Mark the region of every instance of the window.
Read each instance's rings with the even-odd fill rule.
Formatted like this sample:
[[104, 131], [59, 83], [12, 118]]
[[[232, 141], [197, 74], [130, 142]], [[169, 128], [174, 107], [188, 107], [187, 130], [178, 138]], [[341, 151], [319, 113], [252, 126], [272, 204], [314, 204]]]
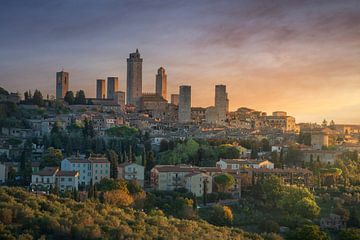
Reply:
[[61, 178], [61, 182], [62, 182], [66, 179], [63, 178]]
[[72, 182], [72, 178], [68, 178], [68, 181], [71, 182]]

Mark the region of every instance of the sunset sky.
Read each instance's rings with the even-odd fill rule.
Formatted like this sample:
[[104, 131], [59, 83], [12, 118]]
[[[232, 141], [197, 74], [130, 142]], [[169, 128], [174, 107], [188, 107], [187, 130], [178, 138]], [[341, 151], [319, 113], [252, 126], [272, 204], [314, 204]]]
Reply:
[[226, 84], [229, 95], [231, 111], [244, 106], [268, 112], [283, 110], [296, 117], [297, 122], [321, 121], [325, 118], [340, 123], [360, 123], [360, 0], [319, 1], [315, 0], [243, 1], [173, 1], [65, 0], [60, 1], [34, 0], [13, 1], [3, 0], [0, 6], [0, 86], [12, 91], [23, 91], [37, 88], [42, 91], [44, 96], [55, 93], [55, 72], [63, 68], [70, 73], [70, 90], [84, 89], [89, 97], [95, 97], [95, 79], [119, 75], [121, 91], [126, 89], [126, 57], [138, 47], [143, 60], [143, 92], [153, 92], [157, 68], [163, 65], [168, 75], [168, 93], [176, 93], [180, 84], [190, 84], [192, 88], [192, 106], [213, 106], [215, 84]]

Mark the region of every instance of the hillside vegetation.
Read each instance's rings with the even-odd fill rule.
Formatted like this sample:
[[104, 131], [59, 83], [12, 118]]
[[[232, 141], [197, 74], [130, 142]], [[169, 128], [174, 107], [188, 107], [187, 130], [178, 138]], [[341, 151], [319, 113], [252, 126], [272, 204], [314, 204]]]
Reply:
[[36, 195], [19, 188], [14, 188], [4, 187], [0, 189], [0, 239], [263, 239], [259, 235], [247, 233], [239, 229], [224, 227], [216, 227], [204, 221], [200, 221], [182, 220], [170, 217], [165, 217], [161, 211], [153, 211], [148, 214], [129, 208], [120, 208], [113, 205], [100, 203], [99, 201], [89, 200], [85, 202], [78, 202], [68, 198], [61, 198], [54, 195]]

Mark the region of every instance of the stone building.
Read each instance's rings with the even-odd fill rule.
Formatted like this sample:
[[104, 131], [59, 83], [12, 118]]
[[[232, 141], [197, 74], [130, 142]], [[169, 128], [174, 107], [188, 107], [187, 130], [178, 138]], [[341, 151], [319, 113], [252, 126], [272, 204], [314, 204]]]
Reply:
[[127, 58], [127, 104], [131, 104], [137, 106], [139, 106], [140, 102], [140, 98], [142, 95], [142, 64], [143, 60], [140, 56], [138, 49], [137, 48], [135, 53], [130, 53], [129, 58]]
[[115, 104], [117, 104], [123, 108], [125, 107], [125, 92], [121, 91], [116, 91], [114, 95], [114, 100]]
[[156, 76], [156, 87], [155, 91], [157, 95], [162, 96], [166, 101], [167, 97], [167, 76], [163, 67], [160, 67]]
[[118, 77], [108, 77], [107, 80], [107, 98], [110, 99], [114, 99], [115, 97], [115, 92], [117, 92], [119, 87], [119, 84]]
[[200, 107], [192, 107], [191, 110], [191, 120], [192, 122], [197, 124], [201, 124], [205, 122], [205, 116], [206, 108]]
[[280, 111], [276, 111], [278, 112], [272, 112], [274, 113], [270, 116], [263, 116], [263, 126], [267, 126], [268, 127], [282, 130], [284, 132], [293, 132], [298, 130], [298, 128], [295, 121], [295, 118], [291, 116], [288, 116], [286, 112]]
[[105, 99], [105, 80], [103, 79], [97, 79], [96, 82], [96, 98], [99, 99]]
[[166, 112], [168, 103], [167, 102], [163, 97], [157, 94], [151, 93], [144, 93], [140, 99], [140, 107], [141, 111], [146, 111], [153, 115], [153, 117], [162, 117], [165, 113]]
[[171, 104], [178, 106], [179, 102], [179, 94], [171, 94]]
[[226, 86], [224, 85], [216, 85], [215, 88], [215, 108], [217, 112], [218, 116], [218, 124], [224, 125], [226, 118], [226, 114], [228, 111], [228, 95], [226, 91]]
[[66, 93], [69, 89], [69, 73], [67, 72], [61, 71], [56, 73], [56, 99], [63, 99]]
[[182, 85], [184, 86], [180, 86], [179, 102], [178, 119], [180, 123], [186, 123], [191, 122], [191, 86]]

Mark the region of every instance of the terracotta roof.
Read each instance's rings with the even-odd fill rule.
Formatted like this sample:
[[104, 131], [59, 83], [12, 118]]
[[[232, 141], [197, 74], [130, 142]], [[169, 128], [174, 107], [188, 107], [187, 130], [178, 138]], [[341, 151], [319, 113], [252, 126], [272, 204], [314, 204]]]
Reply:
[[59, 168], [57, 167], [45, 167], [35, 174], [33, 175], [46, 176], [53, 176], [58, 170], [59, 172]]
[[256, 164], [261, 163], [269, 160], [265, 159], [219, 159], [229, 164]]
[[58, 171], [56, 174], [56, 176], [67, 176], [71, 177], [69, 176], [76, 177], [74, 176], [79, 175], [79, 172], [78, 171]]
[[222, 172], [222, 169], [218, 167], [200, 167], [201, 172], [202, 171], [209, 172]]
[[104, 157], [89, 157], [88, 159], [90, 162], [97, 163], [111, 163]]
[[200, 169], [198, 167], [194, 167], [189, 165], [157, 165], [153, 168], [160, 172], [192, 172]]
[[87, 159], [75, 158], [67, 158], [67, 160], [68, 160], [72, 163], [89, 163], [91, 162]]
[[283, 168], [285, 169], [279, 168], [270, 169], [266, 168], [262, 168], [254, 169], [256, 168], [246, 169], [249, 171], [250, 171], [258, 173], [300, 173], [307, 174], [311, 174], [313, 173], [309, 170], [304, 168]]

